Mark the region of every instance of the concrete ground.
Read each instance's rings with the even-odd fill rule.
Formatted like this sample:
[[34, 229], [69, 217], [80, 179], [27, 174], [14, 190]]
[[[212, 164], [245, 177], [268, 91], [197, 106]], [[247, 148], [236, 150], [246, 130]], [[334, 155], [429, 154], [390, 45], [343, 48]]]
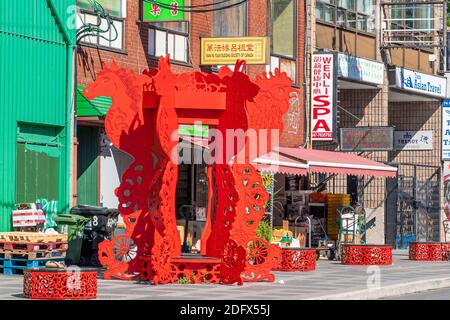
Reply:
[[382, 298], [384, 299], [393, 300], [450, 300], [450, 288], [445, 288], [441, 289], [429, 290], [405, 295], [386, 298]]
[[[433, 289], [450, 288], [450, 262], [425, 262], [409, 261], [407, 251], [395, 251], [393, 257], [393, 265], [380, 267], [354, 266], [343, 265], [336, 261], [318, 260], [317, 271], [307, 272], [274, 272], [277, 280], [273, 283], [246, 283], [242, 286], [212, 285], [188, 285], [176, 284], [153, 286], [146, 283], [129, 282], [114, 280], [98, 280], [98, 299], [128, 299], [132, 300], [149, 299], [201, 299], [233, 300], [248, 299], [264, 300], [279, 299], [376, 299], [403, 295]], [[22, 275], [4, 276], [0, 273], [0, 299], [22, 299]]]

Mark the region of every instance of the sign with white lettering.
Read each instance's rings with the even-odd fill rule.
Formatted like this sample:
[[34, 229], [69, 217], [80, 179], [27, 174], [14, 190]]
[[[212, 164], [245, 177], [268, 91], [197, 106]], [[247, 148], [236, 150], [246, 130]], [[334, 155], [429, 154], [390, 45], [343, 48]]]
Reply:
[[336, 78], [337, 72], [336, 55], [333, 53], [314, 53], [312, 57], [312, 64], [311, 68], [312, 72], [311, 91], [311, 138], [315, 141], [329, 141], [335, 139], [336, 127], [336, 90]]
[[395, 87], [405, 90], [422, 94], [430, 95], [441, 98], [445, 98], [446, 94], [446, 90], [447, 80], [446, 78], [418, 72], [398, 67], [395, 67]]
[[442, 160], [450, 160], [450, 100], [444, 100], [442, 103], [442, 156]]
[[395, 131], [394, 136], [394, 144], [395, 150], [433, 150], [433, 131]]
[[378, 85], [382, 85], [384, 81], [384, 64], [379, 62], [374, 61], [353, 56], [341, 53], [338, 53], [338, 77], [343, 78], [347, 78], [351, 80], [361, 81]]

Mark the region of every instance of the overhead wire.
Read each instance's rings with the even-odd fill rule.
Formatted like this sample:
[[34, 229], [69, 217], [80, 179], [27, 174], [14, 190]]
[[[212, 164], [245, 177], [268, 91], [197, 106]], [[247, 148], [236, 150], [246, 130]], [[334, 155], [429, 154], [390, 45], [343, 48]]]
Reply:
[[[247, 0], [241, 0], [241, 1], [215, 8], [214, 7], [215, 5], [226, 3], [232, 1], [230, 0], [223, 0], [221, 1], [213, 2], [213, 3], [194, 6], [177, 6], [176, 9], [183, 12], [187, 12], [200, 13], [218, 11], [223, 10], [244, 4], [245, 3], [249, 1]], [[143, 1], [148, 2], [156, 5], [160, 7], [165, 9], [169, 9], [173, 10], [175, 8], [174, 7], [168, 4], [160, 2], [156, 0], [145, 0]], [[213, 5], [213, 8], [207, 9], [194, 9], [192, 8], [205, 7], [209, 7]]]

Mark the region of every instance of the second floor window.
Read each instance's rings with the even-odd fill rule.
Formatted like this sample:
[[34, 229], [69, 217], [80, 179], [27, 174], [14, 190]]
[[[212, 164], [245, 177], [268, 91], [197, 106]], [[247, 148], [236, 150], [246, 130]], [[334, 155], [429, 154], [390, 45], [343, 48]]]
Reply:
[[[393, 5], [391, 8], [391, 17], [388, 29], [393, 30], [392, 32], [393, 38], [390, 40], [400, 41], [404, 41], [409, 45], [411, 41], [424, 42], [433, 42], [434, 38], [430, 36], [430, 29], [436, 28], [434, 21], [440, 19], [433, 16], [432, 4], [418, 4], [410, 3], [412, 4], [400, 5]], [[392, 2], [400, 2], [399, 0], [395, 0]]]
[[[246, 36], [247, 32], [247, 7], [246, 3], [245, 3], [222, 10], [213, 11], [213, 24], [212, 37], [241, 37]], [[236, 3], [240, 2], [240, 0], [232, 0], [228, 2], [230, 5]], [[220, 8], [224, 4], [216, 4], [213, 8]], [[234, 70], [234, 65], [227, 65], [232, 70]], [[217, 65], [217, 69], [221, 67], [221, 65]]]
[[[112, 26], [109, 31], [105, 33], [99, 33], [99, 36], [91, 36], [83, 38], [82, 42], [94, 45], [112, 48], [120, 50], [124, 50], [124, 20], [126, 16], [126, 0], [96, 0], [112, 18], [115, 29]], [[100, 24], [100, 29], [107, 29], [107, 24], [105, 20], [100, 20], [94, 12], [90, 2], [87, 0], [77, 0], [77, 4], [79, 9], [77, 28], [83, 24], [91, 23], [95, 25]]]
[[159, 23], [154, 23], [149, 27], [148, 50], [148, 55], [155, 57], [170, 55], [171, 60], [187, 63], [189, 62], [189, 27], [188, 22], [157, 22]]
[[277, 67], [281, 72], [285, 72], [296, 84], [296, 69], [297, 61], [296, 54], [297, 50], [296, 21], [297, 17], [296, 10], [296, 0], [270, 0], [270, 22], [271, 44], [271, 58], [270, 65], [267, 66], [267, 71], [274, 71]]
[[317, 0], [316, 5], [316, 20], [342, 27], [370, 33], [374, 32], [374, 21], [375, 11], [374, 0]]
[[[246, 25], [247, 8], [246, 3], [239, 5], [222, 10], [213, 11], [213, 37], [240, 37], [246, 35]], [[233, 0], [229, 1], [230, 5], [234, 3], [240, 2], [240, 0]], [[215, 8], [223, 6], [223, 4], [218, 4], [214, 6]]]

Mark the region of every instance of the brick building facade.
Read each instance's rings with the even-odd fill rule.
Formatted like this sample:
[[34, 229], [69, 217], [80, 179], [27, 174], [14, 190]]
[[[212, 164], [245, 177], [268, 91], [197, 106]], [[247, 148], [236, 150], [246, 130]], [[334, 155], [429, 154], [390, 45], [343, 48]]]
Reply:
[[[440, 59], [439, 52], [432, 48], [414, 49], [407, 45], [391, 48], [382, 48], [383, 38], [380, 31], [381, 22], [403, 24], [406, 16], [404, 7], [393, 10], [389, 7], [382, 7], [378, 1], [347, 2], [343, 4], [345, 19], [341, 21], [330, 14], [336, 6], [336, 1], [310, 1], [311, 9], [308, 15], [314, 37], [309, 53], [321, 50], [329, 50], [339, 53], [349, 59], [344, 67], [339, 65], [340, 71], [350, 69], [350, 59], [353, 67], [370, 64], [380, 71], [382, 82], [363, 81], [355, 78], [363, 76], [365, 70], [359, 66], [360, 71], [359, 75], [340, 75], [338, 81], [339, 128], [349, 128], [373, 126], [393, 127], [396, 132], [408, 132], [412, 134], [432, 131], [432, 145], [423, 149], [394, 146], [392, 151], [357, 152], [364, 157], [398, 166], [398, 179], [388, 179], [359, 177], [356, 184], [352, 185], [348, 177], [336, 177], [329, 182], [327, 187], [330, 192], [343, 193], [355, 193], [358, 201], [364, 205], [369, 223], [367, 238], [368, 243], [387, 243], [399, 248], [407, 248], [409, 242], [415, 238], [421, 241], [438, 241], [442, 236], [441, 224], [443, 217], [440, 200], [442, 194], [441, 173], [441, 102], [446, 94], [437, 95], [408, 91], [394, 79], [394, 73], [418, 75], [435, 83], [445, 82], [439, 74]], [[339, 141], [329, 143], [321, 142], [313, 142], [313, 148], [340, 151]], [[416, 20], [425, 21], [427, 16], [431, 22], [435, 17], [428, 7], [421, 12], [419, 8], [414, 12]], [[356, 12], [359, 21], [355, 23], [348, 17]], [[434, 28], [439, 29], [441, 21], [436, 19]], [[440, 12], [436, 8], [435, 15]]]
[[[162, 45], [168, 53], [171, 49], [160, 42], [162, 36], [175, 41], [171, 58], [173, 71], [179, 73], [199, 70], [205, 72], [217, 72], [217, 68], [200, 65], [200, 41], [201, 37], [226, 36], [271, 36], [271, 42], [280, 34], [273, 29], [292, 28], [291, 54], [286, 57], [277, 53], [272, 47], [271, 61], [266, 65], [247, 65], [247, 72], [251, 78], [265, 71], [273, 70], [275, 66], [282, 66], [282, 60], [287, 61], [291, 72], [293, 67], [295, 75], [291, 107], [285, 118], [285, 127], [281, 137], [281, 145], [298, 148], [304, 144], [305, 119], [304, 106], [306, 85], [304, 75], [305, 29], [304, 2], [297, 0], [279, 1], [253, 0], [239, 6], [218, 12], [186, 13], [188, 23], [167, 22], [151, 23], [142, 21], [143, 0], [116, 0], [117, 8], [104, 7], [111, 13], [115, 22], [122, 26], [122, 40], [111, 41], [109, 46], [94, 38], [84, 38], [78, 47], [77, 64], [78, 84], [80, 88], [93, 81], [104, 64], [108, 65], [114, 60], [119, 66], [134, 70], [137, 74], [157, 65]], [[78, 155], [78, 192], [75, 192], [79, 203], [84, 203], [114, 206], [115, 202], [104, 201], [104, 194], [113, 192], [114, 186], [102, 191], [102, 177], [106, 164], [102, 165], [104, 158], [100, 153], [109, 147], [101, 144], [99, 154], [94, 146], [86, 147], [92, 137], [99, 134], [104, 137], [102, 130], [104, 115], [106, 108], [101, 116], [78, 116], [79, 139], [78, 150], [82, 149], [85, 156], [90, 149], [91, 154], [89, 157]], [[85, 0], [79, 0], [79, 24], [90, 22], [92, 12]], [[193, 6], [207, 4], [211, 1], [201, 0], [193, 0], [188, 3]], [[89, 186], [97, 181], [98, 188], [93, 190]], [[271, 12], [278, 16], [272, 24]], [[112, 158], [117, 150], [107, 152]], [[125, 165], [129, 160], [125, 158], [119, 161]], [[184, 52], [177, 49], [181, 47], [185, 48]], [[121, 175], [117, 168], [117, 178]], [[287, 42], [283, 39], [274, 42]], [[240, 2], [234, 0], [230, 3]]]

